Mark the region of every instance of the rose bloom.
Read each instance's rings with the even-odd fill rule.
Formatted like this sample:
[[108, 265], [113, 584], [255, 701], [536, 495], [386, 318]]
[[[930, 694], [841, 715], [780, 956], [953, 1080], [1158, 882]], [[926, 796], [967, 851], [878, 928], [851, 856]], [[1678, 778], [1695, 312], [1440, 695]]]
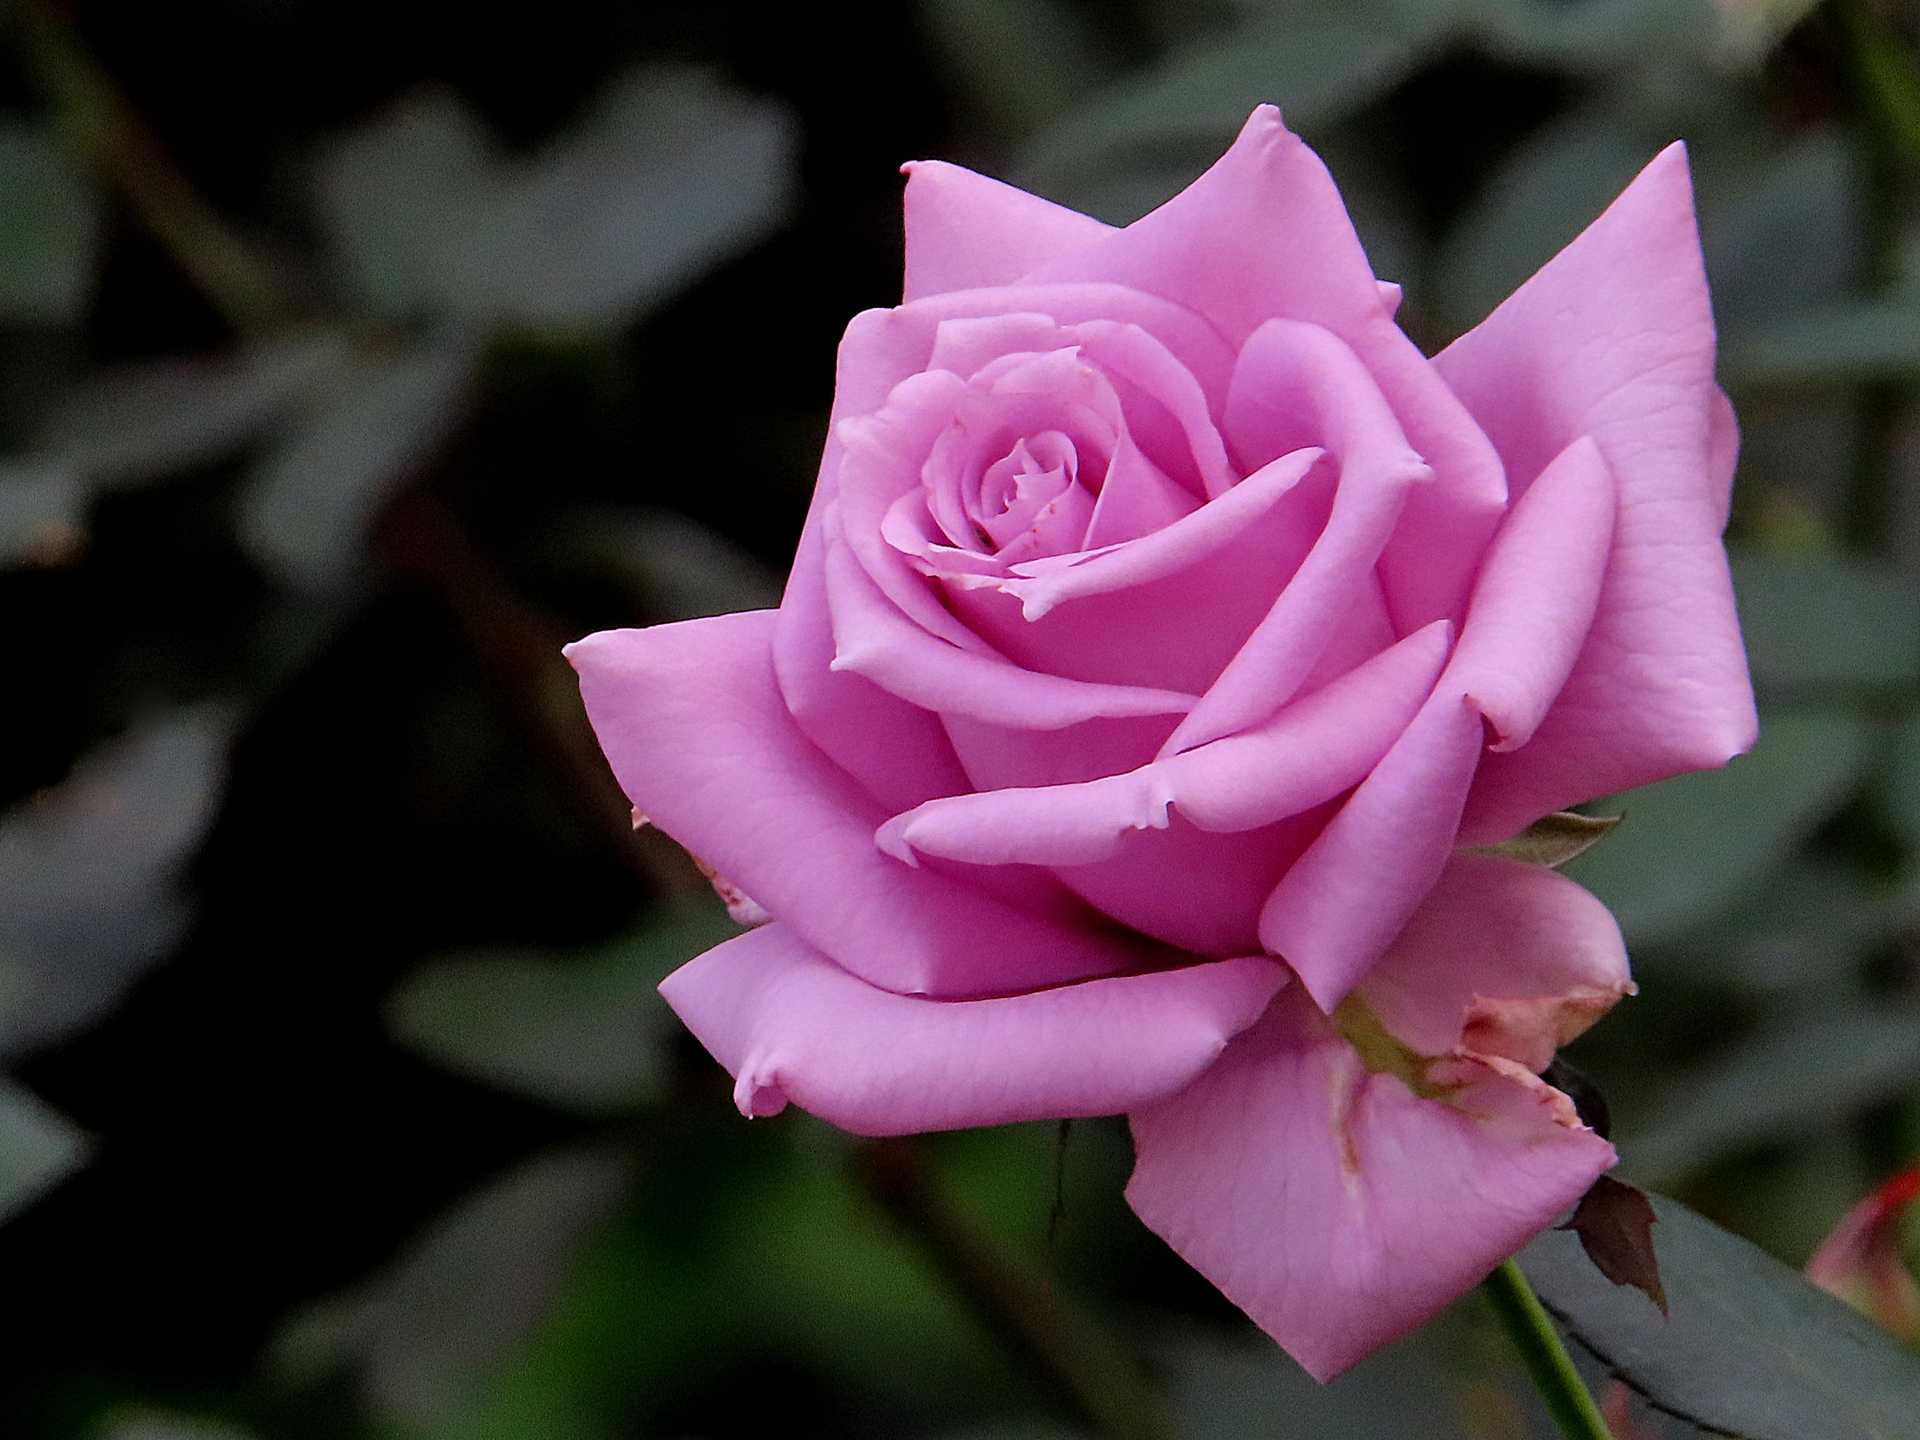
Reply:
[[1393, 322], [1398, 288], [1376, 281], [1327, 170], [1265, 107], [1216, 166], [1162, 208], [1120, 230], [947, 163], [908, 166], [904, 303], [855, 317], [841, 346], [831, 439], [781, 608], [594, 635], [569, 648], [597, 734], [634, 805], [773, 919], [691, 961], [661, 987], [678, 1014], [733, 1075], [742, 1112], [769, 1116], [790, 1102], [864, 1136], [1126, 1112], [1138, 1149], [1128, 1198], [1141, 1217], [1319, 1378], [1429, 1318], [1555, 1218], [1617, 1157], [1538, 1072], [1632, 985], [1617, 927], [1599, 901], [1549, 868], [1476, 852], [1573, 803], [1728, 759], [1752, 743], [1756, 724], [1721, 540], [1737, 441], [1732, 411], [1713, 381], [1714, 337], [1682, 149], [1663, 152], [1600, 219], [1475, 330], [1429, 361]]

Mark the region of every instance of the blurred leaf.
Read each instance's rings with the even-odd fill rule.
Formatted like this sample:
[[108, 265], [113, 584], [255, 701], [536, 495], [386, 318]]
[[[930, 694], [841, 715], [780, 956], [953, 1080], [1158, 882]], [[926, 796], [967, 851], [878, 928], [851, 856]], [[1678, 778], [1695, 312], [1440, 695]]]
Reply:
[[1672, 1304], [1668, 1320], [1639, 1292], [1615, 1287], [1592, 1269], [1573, 1235], [1549, 1230], [1521, 1252], [1520, 1263], [1545, 1303], [1613, 1371], [1656, 1403], [1722, 1433], [1762, 1440], [1911, 1440], [1920, 1433], [1920, 1359], [1889, 1335], [1770, 1256], [1670, 1200], [1657, 1197], [1655, 1237]]
[[471, 1420], [525, 1338], [541, 1324], [561, 1290], [581, 1239], [611, 1211], [631, 1181], [630, 1165], [617, 1150], [599, 1144], [545, 1152], [506, 1171], [438, 1217], [384, 1273], [348, 1292], [312, 1304], [288, 1318], [269, 1352], [273, 1368], [288, 1379], [310, 1381], [346, 1366], [354, 1370], [371, 1409], [389, 1423], [422, 1435], [442, 1434]]
[[359, 299], [380, 314], [399, 320], [425, 316], [445, 306], [439, 275], [439, 253], [449, 229], [462, 223], [481, 200], [497, 158], [493, 142], [480, 121], [453, 90], [433, 85], [411, 93], [340, 142], [320, 165], [315, 191], [319, 209], [330, 230], [349, 283]]
[[1689, 935], [1685, 963], [1697, 971], [1716, 964], [1740, 988], [1761, 995], [1799, 995], [1808, 1000], [1849, 992], [1857, 982], [1862, 948], [1884, 934], [1894, 914], [1893, 898], [1871, 885], [1853, 868], [1835, 860], [1801, 859], [1743, 898], [1736, 912], [1716, 921], [1711, 935]]
[[1081, 101], [1111, 67], [1090, 24], [1091, 14], [1061, 0], [921, 0], [920, 16], [948, 63], [1002, 134], [1020, 138]]
[[1182, 1440], [1234, 1440], [1283, 1433], [1291, 1440], [1333, 1440], [1349, 1436], [1393, 1436], [1400, 1440], [1472, 1440], [1479, 1432], [1466, 1426], [1454, 1398], [1453, 1367], [1431, 1331], [1424, 1331], [1379, 1351], [1323, 1387], [1262, 1335], [1250, 1335], [1232, 1340], [1193, 1332], [1167, 1347], [1160, 1358], [1170, 1374], [1172, 1403]]
[[1714, 908], [1760, 880], [1835, 809], [1857, 781], [1868, 754], [1872, 728], [1868, 719], [1850, 710], [1798, 707], [1771, 710], [1763, 717], [1760, 741], [1749, 755], [1735, 758], [1726, 769], [1684, 775], [1598, 802], [1594, 808], [1625, 817], [1607, 842], [1571, 863], [1567, 872], [1613, 908], [1631, 942], [1669, 937], [1711, 916]]
[[1914, 713], [1903, 725], [1893, 747], [1887, 783], [1882, 793], [1890, 814], [1901, 830], [1913, 858], [1920, 858], [1920, 713]]
[[629, 593], [636, 614], [654, 623], [778, 606], [782, 579], [766, 564], [719, 533], [686, 516], [671, 511], [634, 507], [598, 507], [573, 515], [552, 538], [549, 549], [553, 563], [576, 575], [598, 572]]
[[1780, 323], [1781, 316], [1829, 304], [1850, 291], [1857, 277], [1861, 248], [1861, 197], [1855, 157], [1844, 134], [1837, 127], [1824, 127], [1802, 136], [1783, 150], [1763, 156], [1753, 165], [1735, 197], [1703, 209], [1701, 224], [1716, 323], [1729, 352], [1739, 351], [1739, 337]]
[[1797, 691], [1833, 687], [1905, 687], [1920, 679], [1920, 599], [1909, 581], [1891, 569], [1864, 560], [1838, 556], [1777, 556], [1736, 549], [1731, 560], [1743, 634], [1755, 683], [1764, 691]]
[[338, 331], [316, 330], [249, 342], [225, 353], [170, 357], [100, 372], [66, 394], [40, 428], [33, 452], [79, 472], [92, 484], [121, 484], [155, 477], [221, 458], [287, 418], [290, 411], [346, 378], [351, 360], [348, 338]]
[[9, 1078], [0, 1075], [0, 1221], [10, 1218], [86, 1162], [92, 1144], [76, 1126], [30, 1091]]
[[251, 1440], [252, 1432], [229, 1424], [153, 1410], [141, 1409], [114, 1416], [98, 1434], [98, 1440]]
[[1920, 1015], [1848, 1003], [1783, 1020], [1679, 1081], [1667, 1111], [1621, 1145], [1635, 1174], [1655, 1184], [1668, 1183], [1742, 1147], [1789, 1140], [1841, 1123], [1867, 1107], [1909, 1089], [1920, 1076]]
[[390, 315], [448, 313], [476, 325], [599, 326], [626, 320], [661, 301], [717, 264], [762, 238], [783, 218], [791, 188], [794, 139], [788, 114], [770, 101], [747, 96], [699, 70], [655, 67], [630, 70], [614, 80], [580, 121], [527, 161], [496, 161], [482, 127], [448, 91], [426, 91], [346, 141], [322, 170], [319, 187], [323, 211], [337, 234], [351, 278], [368, 301]]
[[17, 121], [0, 122], [0, 256], [0, 322], [16, 325], [68, 326], [78, 323], [91, 291], [98, 241], [100, 202], [94, 189], [49, 136]]
[[1205, 156], [1186, 176], [1196, 174], [1239, 129], [1257, 104], [1278, 103], [1294, 130], [1309, 130], [1331, 123], [1382, 94], [1407, 75], [1453, 21], [1452, 5], [1414, 0], [1358, 0], [1350, 5], [1293, 5], [1249, 25], [1203, 38], [1139, 75], [1119, 81], [1038, 133], [1024, 150], [1018, 170], [1040, 190], [1069, 204], [1081, 203], [1128, 170], [1165, 161], [1168, 150]]
[[11, 1054], [75, 1030], [103, 1012], [141, 971], [167, 953], [182, 931], [190, 911], [175, 882], [214, 814], [225, 776], [225, 755], [234, 717], [224, 707], [204, 706], [169, 713], [137, 725], [125, 738], [83, 759], [68, 779], [0, 816], [0, 1053]]
[[1818, 0], [1724, 0], [1717, 6], [1731, 53], [1750, 63], [1762, 58], [1816, 7]]
[[1480, 41], [1508, 60], [1575, 70], [1624, 72], [1645, 56], [1666, 54], [1703, 61], [1722, 35], [1716, 6], [1709, 0], [1587, 0], [1572, 5], [1551, 0], [1482, 0], [1473, 7]]
[[1609, 102], [1572, 111], [1521, 143], [1454, 223], [1436, 258], [1431, 291], [1444, 321], [1456, 332], [1471, 329], [1600, 214], [1661, 147], [1631, 118]]
[[383, 361], [367, 364], [336, 402], [313, 416], [305, 426], [267, 455], [251, 476], [239, 523], [241, 538], [257, 559], [287, 585], [300, 590], [324, 592], [340, 588], [360, 559], [364, 528], [410, 468], [425, 461], [454, 425], [474, 364], [474, 350], [464, 335], [442, 335]]
[[569, 1110], [593, 1114], [617, 1113], [657, 1098], [664, 1063], [663, 1034], [677, 1024], [656, 991], [664, 976], [696, 954], [739, 933], [717, 904], [707, 901], [653, 918], [612, 943], [573, 958], [510, 952], [440, 958], [419, 968], [389, 997], [388, 1026], [401, 1042], [459, 1074]]
[[1843, 384], [1880, 376], [1899, 378], [1920, 371], [1920, 299], [1903, 295], [1880, 300], [1864, 300], [1838, 305], [1766, 328], [1731, 347], [1724, 368], [1733, 383], [1743, 385], [1801, 384], [1816, 383]]
[[84, 491], [77, 474], [67, 466], [50, 462], [17, 461], [0, 463], [0, 567], [58, 563], [75, 555], [84, 543], [83, 520]]
[[[925, 1253], [909, 1244], [848, 1175], [845, 1137], [799, 1114], [748, 1124], [716, 1109], [706, 1110], [707, 1124], [651, 1155], [638, 1207], [587, 1247], [568, 1293], [468, 1436], [475, 1440], [571, 1440], [656, 1432], [645, 1418], [662, 1412], [684, 1418], [691, 1397], [703, 1398], [703, 1416], [744, 1385], [760, 1384], [770, 1358], [781, 1375], [879, 1409], [883, 1435], [921, 1427], [885, 1424], [888, 1415], [1003, 1416], [1039, 1408], [1021, 1373], [941, 1278]], [[764, 1401], [741, 1406], [749, 1415], [765, 1414]]]

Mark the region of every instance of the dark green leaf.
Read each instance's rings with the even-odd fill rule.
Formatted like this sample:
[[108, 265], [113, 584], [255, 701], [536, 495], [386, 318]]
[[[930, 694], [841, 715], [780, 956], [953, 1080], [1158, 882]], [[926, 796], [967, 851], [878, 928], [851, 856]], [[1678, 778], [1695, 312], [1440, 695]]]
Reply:
[[1575, 1236], [1550, 1230], [1522, 1251], [1520, 1264], [1548, 1307], [1612, 1371], [1663, 1408], [1696, 1423], [1751, 1440], [1916, 1440], [1920, 1435], [1920, 1358], [1864, 1317], [1815, 1287], [1790, 1268], [1669, 1199], [1655, 1197], [1660, 1253], [1671, 1303], [1671, 1318], [1663, 1318], [1641, 1295], [1612, 1285], [1589, 1264]]
[[578, 957], [512, 952], [443, 957], [424, 965], [398, 987], [388, 1003], [388, 1023], [399, 1040], [459, 1074], [569, 1110], [589, 1114], [617, 1113], [655, 1098], [661, 1077], [663, 1034], [676, 1023], [655, 990], [667, 973], [699, 952], [739, 932], [716, 903], [704, 902], [687, 910], [654, 917], [614, 943]]
[[1848, 687], [1886, 688], [1910, 685], [1920, 674], [1920, 600], [1910, 583], [1891, 570], [1858, 559], [1818, 556], [1788, 558], [1747, 551], [1734, 551], [1732, 566], [1744, 637], [1756, 686], [1777, 693]]
[[1771, 710], [1763, 718], [1761, 738], [1751, 755], [1735, 758], [1726, 769], [1685, 775], [1605, 800], [1599, 808], [1624, 814], [1624, 822], [1608, 842], [1574, 861], [1567, 872], [1610, 904], [1632, 942], [1668, 938], [1709, 917], [1713, 909], [1762, 879], [1785, 859], [1792, 847], [1824, 821], [1856, 783], [1868, 754], [1872, 728], [1866, 717], [1847, 709], [1800, 707]]

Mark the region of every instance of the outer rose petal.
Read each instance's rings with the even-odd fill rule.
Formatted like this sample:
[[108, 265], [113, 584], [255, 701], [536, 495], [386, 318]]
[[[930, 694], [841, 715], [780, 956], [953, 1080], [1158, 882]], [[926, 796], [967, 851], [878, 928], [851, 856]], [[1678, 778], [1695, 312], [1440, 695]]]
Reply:
[[1620, 485], [1620, 508], [1608, 573], [1594, 627], [1566, 686], [1532, 742], [1510, 754], [1490, 757], [1475, 786], [1462, 837], [1470, 844], [1498, 839], [1569, 803], [1689, 770], [1718, 766], [1753, 743], [1756, 721], [1720, 532], [1733, 450], [1730, 417], [1713, 380], [1714, 334], [1682, 146], [1664, 150], [1598, 220], [1475, 329], [1434, 362], [1494, 440], [1517, 483], [1525, 484], [1565, 445], [1584, 433], [1596, 441]]
[[587, 637], [566, 650], [581, 675], [583, 699], [615, 773], [638, 809], [808, 941], [871, 982], [897, 991], [960, 995], [999, 993], [1136, 970], [1147, 957], [1141, 947], [1085, 926], [1055, 924], [929, 869], [914, 870], [878, 852], [871, 837], [887, 814], [797, 732], [775, 686], [769, 650], [775, 616], [770, 612], [752, 612]]
[[1456, 855], [1428, 897], [1357, 991], [1391, 1033], [1419, 1055], [1441, 1056], [1462, 1045], [1474, 1053], [1500, 1055], [1538, 1073], [1551, 1063], [1555, 1050], [1578, 1035], [1633, 987], [1618, 925], [1600, 900], [1557, 871], [1500, 856]]
[[1285, 967], [1260, 956], [976, 1001], [937, 1001], [905, 997], [871, 987], [826, 959], [778, 922], [737, 937], [693, 960], [669, 977], [660, 989], [691, 1030], [736, 1078], [736, 1101], [748, 1116], [776, 1114], [789, 1101], [857, 1135], [890, 1135], [1028, 1120], [1118, 1113], [1172, 1093], [1214, 1061], [1229, 1039], [1253, 1022], [1288, 978]]
[[1566, 1097], [1525, 1073], [1460, 1062], [1451, 1101], [1420, 1099], [1392, 1075], [1371, 1074], [1303, 992], [1279, 995], [1261, 1022], [1235, 1040], [1218, 1062], [1179, 1094], [1131, 1115], [1138, 1162], [1127, 1196], [1142, 1219], [1323, 1382], [1431, 1317], [1547, 1225], [1615, 1161], [1613, 1147], [1577, 1123]]
[[908, 178], [904, 199], [906, 241], [904, 299], [908, 302], [937, 293], [1011, 284], [1020, 277], [1111, 232], [1109, 225], [963, 168], [940, 161], [918, 161], [902, 167]]

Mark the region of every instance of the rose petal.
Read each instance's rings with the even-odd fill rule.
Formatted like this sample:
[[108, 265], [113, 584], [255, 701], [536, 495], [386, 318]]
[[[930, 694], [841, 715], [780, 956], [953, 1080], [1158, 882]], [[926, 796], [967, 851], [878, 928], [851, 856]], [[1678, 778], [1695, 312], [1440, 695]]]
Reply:
[[1336, 631], [1353, 595], [1372, 582], [1371, 574], [1411, 489], [1431, 474], [1411, 447], [1388, 405], [1352, 351], [1332, 333], [1318, 326], [1278, 319], [1262, 326], [1243, 348], [1227, 401], [1226, 430], [1243, 464], [1258, 462], [1307, 444], [1323, 445], [1339, 475], [1332, 512], [1313, 548], [1259, 625], [1168, 743], [1169, 752], [1195, 747], [1258, 721], [1296, 694]]
[[1287, 959], [1317, 1002], [1330, 1012], [1367, 972], [1424, 899], [1449, 859], [1459, 815], [1484, 744], [1484, 721], [1478, 710], [1453, 690], [1439, 688], [1434, 693], [1389, 752], [1276, 887], [1260, 916], [1259, 931], [1264, 948]]
[[825, 558], [826, 589], [835, 637], [834, 668], [862, 674], [897, 696], [931, 711], [963, 715], [1001, 725], [1053, 730], [1094, 718], [1184, 713], [1195, 703], [1195, 696], [1155, 688], [1089, 683], [1022, 668], [986, 649], [982, 641], [964, 650], [920, 628], [879, 592], [868, 573], [836, 537], [829, 537]]
[[904, 298], [909, 301], [937, 293], [1008, 284], [1050, 260], [1069, 254], [1111, 232], [1108, 225], [966, 169], [940, 161], [918, 161], [902, 167], [908, 178], [904, 199], [906, 242]]
[[1546, 1069], [1556, 1050], [1579, 1034], [1633, 987], [1619, 927], [1603, 904], [1573, 881], [1545, 867], [1498, 856], [1455, 855], [1432, 891], [1357, 990], [1392, 1034], [1422, 1056], [1441, 1056], [1463, 1044], [1470, 1050], [1511, 1059], [1536, 1072]]
[[891, 323], [888, 311], [869, 311], [854, 317], [839, 348], [834, 407], [819, 479], [776, 624], [773, 649], [780, 689], [798, 727], [891, 813], [925, 798], [966, 788], [938, 719], [852, 672], [833, 670], [834, 645], [824, 579], [824, 516], [837, 502], [840, 446], [832, 431], [840, 418], [880, 407], [898, 382], [923, 364], [925, 336]]
[[886, 814], [800, 735], [780, 700], [771, 667], [772, 612], [747, 612], [638, 630], [597, 633], [568, 647], [595, 730], [628, 797], [658, 825], [840, 964], [885, 989], [948, 995], [996, 993], [1139, 969], [1144, 952], [1115, 935], [1049, 922], [929, 869], [914, 870], [880, 854], [871, 838]]
[[1417, 1097], [1392, 1075], [1370, 1074], [1304, 994], [1288, 991], [1205, 1072], [1175, 1096], [1132, 1113], [1138, 1164], [1127, 1196], [1142, 1219], [1323, 1382], [1434, 1315], [1547, 1225], [1614, 1162], [1613, 1147], [1574, 1121], [1566, 1098], [1524, 1072], [1463, 1065], [1451, 1103]]
[[875, 836], [882, 849], [912, 863], [914, 850], [977, 864], [1082, 865], [1113, 857], [1127, 832], [1168, 826], [1170, 805], [1202, 829], [1226, 833], [1254, 829], [1321, 804], [1356, 784], [1379, 762], [1420, 707], [1447, 657], [1447, 627], [1442, 621], [1395, 646], [1331, 685], [1288, 706], [1264, 726], [1120, 774], [1081, 783], [1035, 788], [1005, 788], [932, 800], [887, 821]]
[[1591, 434], [1619, 483], [1619, 511], [1610, 565], [1591, 634], [1559, 699], [1527, 747], [1489, 759], [1475, 787], [1464, 836], [1472, 843], [1496, 840], [1567, 804], [1690, 770], [1720, 765], [1752, 744], [1756, 722], [1720, 533], [1733, 448], [1729, 417], [1713, 380], [1714, 336], [1683, 148], [1675, 145], [1658, 156], [1600, 218], [1489, 317], [1434, 362], [1497, 444], [1516, 482], [1528, 481], [1575, 438]]
[[1614, 479], [1593, 441], [1582, 436], [1561, 453], [1523, 493], [1499, 533], [1483, 569], [1448, 677], [1488, 718], [1498, 738], [1494, 751], [1513, 751], [1530, 740], [1560, 692], [1588, 635], [1602, 590], [1616, 511]]
[[1213, 1061], [1230, 1038], [1253, 1022], [1288, 978], [1285, 967], [1260, 956], [973, 1001], [939, 1001], [905, 997], [872, 987], [819, 954], [778, 922], [735, 938], [691, 961], [660, 987], [681, 1019], [736, 1079], [736, 1101], [747, 1116], [775, 1114], [789, 1102], [858, 1135], [888, 1135], [1030, 1120], [1118, 1113], [1174, 1092]]
[[1385, 395], [1414, 447], [1434, 470], [1436, 479], [1410, 499], [1407, 529], [1389, 545], [1381, 563], [1396, 621], [1404, 634], [1440, 617], [1459, 618], [1480, 555], [1507, 498], [1500, 459], [1475, 422], [1427, 360], [1395, 324], [1331, 177], [1318, 157], [1284, 127], [1277, 109], [1264, 105], [1255, 111], [1227, 154], [1186, 190], [1141, 220], [1034, 270], [1027, 282], [1110, 281], [1165, 297], [1209, 318], [1236, 348], [1267, 320], [1282, 317], [1323, 325], [1353, 349]]

